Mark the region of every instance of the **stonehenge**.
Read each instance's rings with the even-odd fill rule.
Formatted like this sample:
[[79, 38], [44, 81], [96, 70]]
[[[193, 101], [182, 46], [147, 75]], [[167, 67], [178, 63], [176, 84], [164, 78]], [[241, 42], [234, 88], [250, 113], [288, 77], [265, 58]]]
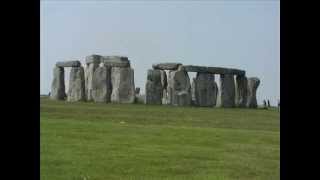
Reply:
[[[198, 66], [192, 65], [184, 65], [180, 63], [160, 63], [152, 65], [154, 71], [163, 71], [165, 76], [159, 80], [159, 78], [155, 81], [161, 81], [163, 85], [162, 104], [166, 104], [178, 106], [190, 106], [190, 105], [202, 107], [213, 107], [218, 106], [218, 101], [220, 107], [227, 108], [242, 107], [257, 108], [256, 91], [259, 85], [260, 80], [257, 78], [247, 78], [244, 70], [230, 68]], [[157, 96], [160, 91], [155, 92], [154, 88], [150, 88], [150, 83], [149, 79], [146, 84], [146, 92], [147, 98]], [[192, 79], [191, 86], [188, 72], [197, 72], [196, 77]], [[220, 84], [219, 88], [215, 80], [215, 75], [220, 75]], [[153, 104], [149, 100], [145, 104]], [[168, 71], [168, 77], [166, 77], [165, 71]], [[158, 99], [156, 104], [160, 104]], [[155, 82], [153, 83], [160, 84], [160, 82]], [[164, 82], [166, 78], [168, 82]]]
[[[53, 78], [51, 86], [51, 92], [50, 99], [63, 100], [67, 99], [68, 102], [83, 101], [91, 101], [105, 103], [111, 102], [116, 103], [134, 103], [135, 99], [134, 71], [130, 66], [130, 62], [127, 57], [121, 56], [103, 56], [94, 54], [86, 57], [85, 60], [86, 68], [82, 67], [80, 61], [61, 61], [57, 62], [54, 68]], [[68, 93], [65, 93], [64, 69], [64, 68], [71, 67]]]
[[[231, 68], [199, 66], [193, 65], [183, 65], [182, 63], [172, 62], [153, 64], [151, 69], [147, 70], [147, 75], [144, 94], [140, 94], [140, 88], [135, 88], [134, 75], [134, 70], [131, 66], [130, 61], [126, 56], [105, 56], [93, 54], [85, 57], [85, 67], [82, 66], [80, 61], [76, 60], [66, 61], [57, 61], [53, 70], [53, 75], [50, 98], [54, 100], [67, 100], [68, 102], [85, 101], [91, 101], [99, 103], [140, 103], [161, 105], [184, 106], [213, 107], [232, 108], [236, 107], [243, 108], [258, 108], [256, 94], [261, 81], [256, 77], [251, 77], [247, 78], [245, 70]], [[69, 79], [69, 88], [67, 94], [65, 91], [65, 68], [71, 68]], [[188, 72], [195, 72], [196, 76], [190, 80]], [[220, 80], [219, 87], [215, 80], [215, 76], [220, 76]]]

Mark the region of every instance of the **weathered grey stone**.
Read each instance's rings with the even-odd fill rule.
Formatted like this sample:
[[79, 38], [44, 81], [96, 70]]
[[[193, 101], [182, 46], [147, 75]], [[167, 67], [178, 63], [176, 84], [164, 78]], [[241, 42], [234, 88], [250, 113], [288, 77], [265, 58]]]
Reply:
[[168, 70], [177, 70], [179, 65], [181, 65], [181, 63], [160, 63], [158, 64], [154, 64], [152, 65], [153, 69]]
[[216, 67], [209, 67], [201, 66], [187, 65], [182, 66], [184, 67], [185, 71], [192, 72], [210, 73], [213, 74], [226, 74], [241, 75], [245, 75], [245, 71], [237, 69], [228, 68]]
[[99, 67], [94, 71], [92, 81], [92, 97], [95, 103], [96, 102], [110, 102], [111, 90], [112, 92], [111, 83], [111, 68], [103, 67]]
[[167, 83], [168, 85], [167, 79], [167, 75], [165, 71], [164, 70], [160, 70], [161, 76], [161, 80], [162, 90], [163, 88], [162, 93], [162, 104], [166, 104], [168, 103], [167, 100], [167, 95], [168, 97], [167, 92]]
[[168, 74], [167, 81], [167, 85], [166, 96], [165, 103], [168, 104], [172, 104], [173, 89], [171, 88], [173, 88], [172, 75], [173, 71], [170, 70]]
[[82, 101], [85, 100], [85, 86], [84, 71], [83, 67], [72, 67], [70, 72], [69, 83], [69, 87], [67, 100], [70, 102], [78, 101]]
[[59, 61], [61, 62], [57, 62], [56, 65], [58, 67], [80, 67], [81, 65], [80, 61]]
[[257, 104], [256, 93], [258, 86], [259, 88], [260, 82], [259, 78], [255, 77], [251, 77], [253, 78], [248, 78], [247, 83], [248, 81], [248, 85], [247, 89], [248, 93], [247, 100], [247, 107], [252, 108], [257, 108]]
[[196, 90], [195, 86], [197, 86], [195, 84], [196, 78], [193, 78], [191, 84], [191, 97], [192, 103], [190, 104], [195, 105], [196, 105], [196, 98], [195, 95], [196, 97], [195, 93], [196, 95], [195, 88]]
[[163, 92], [162, 95], [162, 104], [166, 104], [164, 105], [169, 104], [168, 97], [167, 89], [163, 89], [162, 92]]
[[101, 62], [102, 56], [94, 54], [92, 55], [90, 55], [85, 58], [86, 65], [87, 64], [92, 64], [90, 63], [98, 64], [98, 66]]
[[64, 72], [64, 68], [62, 67], [54, 67], [53, 72], [53, 80], [51, 85], [51, 89], [50, 98], [56, 100], [64, 100], [66, 96], [65, 89]]
[[162, 99], [163, 89], [161, 79], [161, 71], [159, 70], [153, 70], [149, 69], [148, 72], [146, 86], [145, 93], [146, 91], [146, 104], [162, 104]]
[[208, 68], [204, 66], [199, 66], [189, 65], [185, 65], [183, 66], [186, 71], [191, 72], [195, 72], [208, 73]]
[[92, 61], [92, 63], [88, 63], [86, 68], [85, 79], [85, 89], [86, 99], [87, 101], [91, 101], [93, 100], [92, 93], [92, 85], [93, 75], [95, 71], [99, 66], [99, 61]]
[[111, 96], [111, 102], [118, 103], [134, 103], [135, 98], [135, 94], [134, 75], [134, 71], [133, 69], [129, 67], [125, 68], [119, 67], [112, 67], [111, 72], [112, 93]]
[[203, 107], [211, 107], [216, 105], [216, 92], [217, 94], [215, 83], [214, 76], [213, 74], [205, 73], [197, 73], [197, 75], [193, 82], [194, 84], [194, 93], [195, 105]]
[[220, 77], [220, 91], [222, 91], [218, 94], [220, 94], [220, 106], [228, 108], [235, 107], [235, 83], [234, 78], [232, 74], [221, 74]]
[[236, 106], [239, 107], [246, 107], [247, 97], [247, 88], [248, 84], [246, 76], [241, 76], [243, 75], [239, 76], [240, 75], [236, 76]]
[[191, 104], [191, 89], [190, 80], [187, 72], [185, 71], [171, 71], [169, 72], [168, 89], [168, 101], [173, 105], [183, 106], [187, 106]]
[[161, 78], [161, 80], [162, 88], [165, 89], [167, 88], [167, 76], [165, 71], [164, 70], [160, 70]]
[[102, 56], [102, 61], [104, 65], [104, 66], [117, 67], [130, 67], [130, 62], [127, 57], [121, 56]]

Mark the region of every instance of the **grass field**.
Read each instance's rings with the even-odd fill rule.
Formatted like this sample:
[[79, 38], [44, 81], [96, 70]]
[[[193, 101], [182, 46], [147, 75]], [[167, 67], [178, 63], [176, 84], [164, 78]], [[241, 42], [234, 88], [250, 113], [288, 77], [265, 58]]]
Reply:
[[280, 179], [280, 119], [279, 112], [275, 109], [264, 110], [258, 109], [233, 109], [211, 108], [179, 107], [136, 104], [125, 105], [121, 104], [71, 103], [60, 101], [52, 101], [46, 98], [40, 98], [41, 147], [40, 168], [41, 180], [150, 180], [210, 180], [275, 180]]

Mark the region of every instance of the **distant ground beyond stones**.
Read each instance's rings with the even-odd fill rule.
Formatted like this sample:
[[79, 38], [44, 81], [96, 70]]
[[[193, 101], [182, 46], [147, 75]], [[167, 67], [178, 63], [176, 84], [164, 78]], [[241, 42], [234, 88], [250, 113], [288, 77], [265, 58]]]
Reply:
[[280, 179], [280, 119], [279, 112], [274, 108], [264, 109], [239, 109], [188, 107], [181, 107], [138, 104], [104, 104], [91, 102], [87, 103], [81, 102], [69, 103], [65, 101], [53, 101], [46, 97], [40, 97], [40, 124], [41, 128], [40, 151], [40, 173], [41, 179], [49, 180], [80, 179], [114, 180], [121, 179], [158, 180], [193, 180], [197, 179], [242, 180], [273, 180]]

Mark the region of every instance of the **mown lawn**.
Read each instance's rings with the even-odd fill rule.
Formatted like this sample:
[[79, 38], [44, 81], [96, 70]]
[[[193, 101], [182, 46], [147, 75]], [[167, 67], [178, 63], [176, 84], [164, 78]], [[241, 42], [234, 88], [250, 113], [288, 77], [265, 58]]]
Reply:
[[53, 101], [43, 97], [40, 100], [41, 145], [40, 170], [42, 180], [150, 180], [191, 180], [273, 180], [280, 179], [280, 119], [279, 112], [274, 109], [265, 110], [259, 109], [233, 109], [211, 108], [179, 107], [135, 104], [99, 104], [86, 102], [72, 103], [60, 101]]

